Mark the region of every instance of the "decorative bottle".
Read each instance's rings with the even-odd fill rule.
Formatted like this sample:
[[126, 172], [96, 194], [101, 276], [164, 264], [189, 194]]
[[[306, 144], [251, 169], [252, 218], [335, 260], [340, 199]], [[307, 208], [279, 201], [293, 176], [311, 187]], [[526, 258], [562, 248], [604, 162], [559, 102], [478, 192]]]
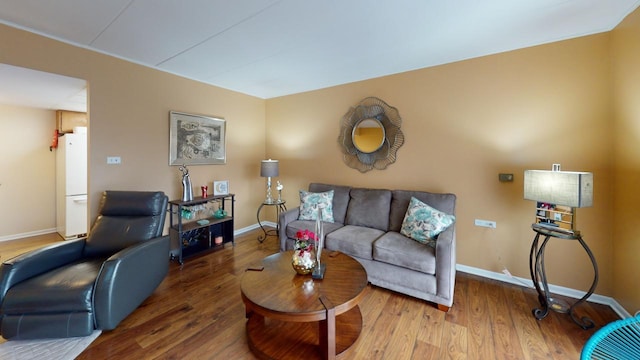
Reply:
[[193, 199], [193, 193], [191, 181], [189, 174], [189, 172], [186, 166], [187, 165], [183, 165], [178, 169], [183, 173], [182, 180], [182, 185], [183, 189], [182, 196], [182, 201], [192, 201]]

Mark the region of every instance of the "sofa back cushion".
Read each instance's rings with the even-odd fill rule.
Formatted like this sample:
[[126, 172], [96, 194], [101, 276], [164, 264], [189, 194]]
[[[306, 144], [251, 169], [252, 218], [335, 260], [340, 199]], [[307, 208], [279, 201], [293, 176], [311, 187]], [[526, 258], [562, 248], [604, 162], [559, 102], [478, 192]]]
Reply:
[[345, 218], [349, 201], [349, 193], [351, 189], [349, 186], [333, 185], [318, 183], [311, 183], [309, 186], [309, 191], [315, 193], [326, 192], [332, 190], [334, 191], [333, 196], [333, 217], [335, 223], [345, 224]]
[[404, 218], [408, 208], [411, 198], [414, 197], [426, 204], [438, 210], [451, 215], [455, 215], [456, 195], [448, 193], [434, 193], [417, 191], [395, 190], [392, 193], [391, 208], [389, 216], [389, 230], [391, 231], [400, 232]]
[[347, 225], [363, 226], [384, 231], [388, 231], [389, 227], [389, 214], [391, 203], [391, 191], [383, 189], [373, 189], [355, 188], [350, 190], [350, 198], [345, 223]]
[[300, 207], [298, 220], [316, 220], [318, 216], [319, 211], [321, 211], [321, 220], [324, 222], [334, 223], [333, 210], [333, 198], [334, 190], [330, 190], [326, 192], [320, 192], [318, 193], [301, 190], [299, 191], [300, 197]]

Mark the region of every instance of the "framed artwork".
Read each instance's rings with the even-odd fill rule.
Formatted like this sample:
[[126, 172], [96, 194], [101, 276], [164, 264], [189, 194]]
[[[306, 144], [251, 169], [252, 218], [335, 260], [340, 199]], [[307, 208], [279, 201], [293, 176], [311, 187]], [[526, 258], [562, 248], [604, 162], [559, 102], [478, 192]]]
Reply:
[[213, 182], [214, 186], [214, 195], [227, 195], [229, 192], [229, 185], [227, 180], [223, 181], [215, 181]]
[[226, 130], [226, 121], [221, 118], [202, 116], [170, 111], [170, 144], [169, 165], [191, 165], [226, 164], [226, 144], [225, 140]]

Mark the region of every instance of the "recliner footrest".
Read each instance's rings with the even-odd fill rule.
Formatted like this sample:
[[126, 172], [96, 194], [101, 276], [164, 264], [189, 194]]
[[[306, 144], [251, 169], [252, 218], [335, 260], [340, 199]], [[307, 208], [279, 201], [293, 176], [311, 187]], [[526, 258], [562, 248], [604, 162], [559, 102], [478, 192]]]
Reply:
[[90, 313], [84, 312], [79, 313], [54, 314], [34, 315], [5, 315], [2, 320], [2, 326], [1, 333], [4, 338], [13, 340], [28, 339], [51, 338], [76, 337], [87, 336], [94, 331], [93, 317]]

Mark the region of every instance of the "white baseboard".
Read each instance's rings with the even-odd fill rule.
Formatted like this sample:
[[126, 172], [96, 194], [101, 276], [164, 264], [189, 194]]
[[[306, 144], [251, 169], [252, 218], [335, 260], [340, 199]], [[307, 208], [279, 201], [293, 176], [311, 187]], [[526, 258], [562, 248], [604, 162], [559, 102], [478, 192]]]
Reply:
[[5, 241], [14, 240], [29, 237], [54, 233], [57, 231], [56, 228], [49, 228], [51, 229], [46, 229], [34, 231], [24, 233], [2, 236], [0, 236], [0, 242]]
[[[252, 225], [251, 225], [234, 231], [234, 236], [240, 235], [245, 233], [259, 228], [260, 227], [257, 223]], [[270, 224], [268, 223], [263, 223], [263, 227], [266, 224]], [[274, 227], [276, 226], [274, 225], [273, 225]]]
[[[234, 236], [240, 235], [247, 232], [257, 229], [260, 229], [260, 225], [256, 223], [256, 224], [251, 225], [244, 228], [240, 229], [234, 231]], [[269, 227], [276, 228], [276, 223], [268, 221], [264, 221], [266, 222], [262, 222], [262, 226], [265, 227]]]
[[[495, 272], [459, 264], [457, 264], [455, 268], [459, 271], [487, 278], [526, 287], [534, 289], [533, 281], [531, 279], [518, 277]], [[588, 301], [610, 306], [621, 318], [631, 317], [631, 314], [627, 311], [613, 298], [596, 294], [592, 294], [588, 299]], [[565, 287], [549, 284], [549, 290], [553, 293], [577, 299], [582, 298], [587, 292]]]

